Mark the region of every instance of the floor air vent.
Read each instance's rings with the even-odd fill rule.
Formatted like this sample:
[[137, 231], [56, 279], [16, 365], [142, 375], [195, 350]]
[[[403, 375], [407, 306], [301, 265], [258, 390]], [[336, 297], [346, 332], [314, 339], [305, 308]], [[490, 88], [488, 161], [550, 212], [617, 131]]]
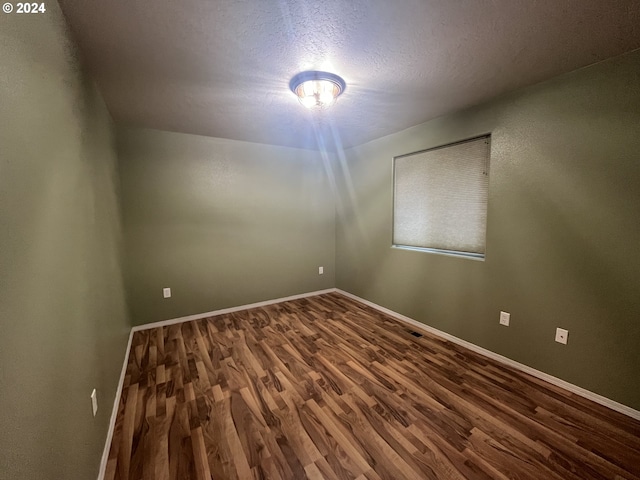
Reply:
[[410, 334], [414, 336], [415, 337], [421, 337], [424, 335], [420, 333], [415, 331], [410, 331]]

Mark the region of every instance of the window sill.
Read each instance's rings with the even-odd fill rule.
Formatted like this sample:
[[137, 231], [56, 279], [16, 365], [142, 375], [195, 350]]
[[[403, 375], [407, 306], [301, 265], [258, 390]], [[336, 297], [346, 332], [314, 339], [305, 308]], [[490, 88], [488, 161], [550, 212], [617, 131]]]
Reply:
[[485, 255], [483, 254], [467, 252], [463, 252], [447, 250], [430, 248], [399, 245], [394, 245], [390, 246], [395, 249], [413, 251], [429, 253], [438, 254], [442, 255], [468, 259], [479, 261], [485, 261]]

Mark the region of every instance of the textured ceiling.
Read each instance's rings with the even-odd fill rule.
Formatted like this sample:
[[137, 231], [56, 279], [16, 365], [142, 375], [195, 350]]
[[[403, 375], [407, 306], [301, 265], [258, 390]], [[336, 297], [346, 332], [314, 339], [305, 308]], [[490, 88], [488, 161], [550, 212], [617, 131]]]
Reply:
[[[228, 1], [206, 0], [59, 0], [66, 18], [114, 119], [118, 123], [255, 142], [318, 149], [318, 139], [332, 149], [360, 144], [504, 93], [640, 47], [640, 0], [242, 0]], [[342, 75], [348, 87], [333, 108], [319, 113], [304, 109], [287, 87], [292, 76], [306, 69], [322, 69]]]

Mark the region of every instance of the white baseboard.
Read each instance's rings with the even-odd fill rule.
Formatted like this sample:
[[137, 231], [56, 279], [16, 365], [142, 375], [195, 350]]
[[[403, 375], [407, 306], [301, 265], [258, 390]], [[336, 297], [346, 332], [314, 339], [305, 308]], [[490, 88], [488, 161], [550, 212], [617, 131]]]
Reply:
[[108, 430], [98, 475], [98, 480], [104, 480], [109, 453], [115, 427], [116, 420], [125, 377], [127, 368], [129, 355], [131, 347], [133, 334], [133, 328], [129, 333], [128, 341], [124, 357], [123, 365], [117, 387]]
[[457, 344], [484, 356], [545, 381], [580, 396], [590, 400], [640, 421], [640, 411], [627, 406], [543, 372], [498, 354], [422, 323], [386, 308], [347, 292], [339, 289], [335, 289], [338, 293], [371, 307], [410, 325]]
[[132, 329], [134, 332], [171, 325], [178, 323], [186, 322], [214, 316], [265, 306], [298, 299], [320, 295], [322, 294], [336, 292], [335, 288], [328, 289], [311, 292], [259, 302], [203, 313], [197, 314], [156, 322], [135, 326]]

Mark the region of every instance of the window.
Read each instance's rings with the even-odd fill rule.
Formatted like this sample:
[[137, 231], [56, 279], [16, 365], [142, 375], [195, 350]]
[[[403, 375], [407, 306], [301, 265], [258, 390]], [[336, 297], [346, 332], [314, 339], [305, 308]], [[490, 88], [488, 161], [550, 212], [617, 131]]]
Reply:
[[484, 258], [485, 250], [490, 142], [490, 135], [396, 157], [393, 162], [394, 178], [393, 245], [397, 247], [479, 258]]

